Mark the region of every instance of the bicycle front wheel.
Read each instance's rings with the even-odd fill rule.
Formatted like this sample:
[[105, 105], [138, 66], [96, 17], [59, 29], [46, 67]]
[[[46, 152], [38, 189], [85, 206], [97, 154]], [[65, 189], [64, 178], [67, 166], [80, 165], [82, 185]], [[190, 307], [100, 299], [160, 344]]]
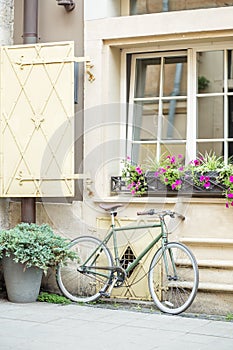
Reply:
[[71, 242], [70, 249], [76, 252], [79, 259], [79, 262], [75, 261], [69, 260], [66, 265], [59, 264], [57, 271], [57, 283], [62, 293], [71, 300], [77, 302], [91, 302], [96, 300], [101, 296], [101, 292], [105, 292], [107, 289], [111, 280], [112, 272], [111, 268], [113, 265], [113, 261], [112, 256], [108, 248], [97, 238], [89, 236], [83, 236], [77, 238]]
[[160, 248], [153, 257], [150, 267], [148, 279], [150, 293], [157, 307], [163, 312], [171, 314], [178, 314], [186, 310], [191, 304], [196, 296], [199, 280], [199, 276], [197, 263], [192, 253], [185, 245], [173, 242], [175, 243], [169, 243], [165, 246]]

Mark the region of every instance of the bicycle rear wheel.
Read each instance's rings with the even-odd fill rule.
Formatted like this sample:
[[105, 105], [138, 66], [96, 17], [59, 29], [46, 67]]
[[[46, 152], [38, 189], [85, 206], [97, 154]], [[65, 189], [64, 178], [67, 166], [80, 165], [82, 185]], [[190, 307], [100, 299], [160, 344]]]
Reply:
[[154, 256], [151, 263], [148, 277], [149, 289], [152, 297], [157, 307], [163, 312], [171, 314], [178, 314], [186, 310], [192, 303], [196, 295], [198, 287], [199, 279], [198, 267], [195, 258], [190, 250], [182, 244], [173, 242], [175, 243], [169, 243], [164, 247], [159, 249]]
[[71, 242], [70, 249], [76, 252], [79, 258], [79, 262], [75, 261], [69, 260], [66, 265], [59, 264], [57, 271], [57, 283], [62, 293], [71, 300], [77, 302], [89, 302], [97, 300], [101, 296], [101, 292], [105, 292], [107, 289], [111, 280], [112, 272], [110, 268], [113, 266], [113, 261], [112, 256], [108, 248], [97, 238], [89, 236], [83, 236], [77, 238]]

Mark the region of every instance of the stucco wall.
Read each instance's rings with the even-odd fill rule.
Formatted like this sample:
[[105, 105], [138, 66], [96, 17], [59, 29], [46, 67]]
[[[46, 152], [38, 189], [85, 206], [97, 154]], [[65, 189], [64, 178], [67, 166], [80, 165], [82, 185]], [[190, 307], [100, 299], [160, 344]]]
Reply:
[[[13, 35], [14, 5], [14, 1], [12, 0], [0, 0], [0, 45], [11, 45], [13, 42]], [[7, 213], [8, 205], [8, 201], [3, 199], [0, 199], [0, 227], [4, 228], [8, 226], [8, 217]]]
[[[233, 8], [212, 10], [186, 11], [182, 13], [171, 13], [141, 16], [107, 18], [102, 20], [89, 20], [82, 24], [82, 2], [78, 1], [78, 7], [72, 12], [67, 14], [62, 6], [58, 6], [55, 1], [40, 1], [39, 16], [39, 34], [41, 42], [67, 40], [75, 40], [76, 55], [83, 55], [82, 35], [85, 29], [85, 47], [84, 54], [90, 56], [94, 65], [92, 69], [96, 79], [92, 84], [85, 74], [84, 101], [84, 154], [82, 166], [85, 174], [90, 178], [84, 184], [83, 202], [63, 203], [58, 204], [41, 202], [37, 204], [37, 223], [49, 222], [56, 231], [69, 238], [73, 238], [80, 234], [91, 234], [96, 235], [97, 218], [108, 215], [98, 207], [99, 202], [125, 202], [125, 209], [118, 214], [122, 217], [135, 217], [137, 210], [153, 207], [174, 209], [186, 215], [186, 221], [175, 228], [172, 239], [182, 240], [190, 245], [200, 261], [213, 260], [220, 260], [218, 268], [223, 275], [224, 259], [219, 259], [218, 250], [215, 245], [213, 256], [205, 257], [214, 250], [207, 249], [213, 239], [222, 239], [220, 243], [228, 253], [231, 248], [231, 238], [232, 212], [224, 208], [224, 199], [210, 199], [152, 198], [139, 198], [133, 199], [126, 196], [110, 197], [110, 176], [119, 174], [120, 168], [120, 161], [124, 155], [125, 136], [124, 132], [125, 126], [124, 114], [125, 110], [125, 72], [122, 51], [130, 47], [133, 51], [140, 47], [148, 49], [161, 49], [161, 45], [167, 45], [166, 48], [187, 46], [187, 40], [200, 41], [212, 40], [211, 35], [226, 40], [232, 40], [232, 22]], [[14, 43], [22, 43], [22, 0], [17, 0], [15, 6], [15, 22]], [[20, 202], [10, 202], [10, 220], [11, 226], [20, 221]], [[211, 283], [218, 280], [218, 275], [210, 275], [204, 270], [210, 268], [202, 262], [202, 281], [209, 284], [207, 288], [214, 287]], [[82, 118], [82, 88], [80, 88], [80, 103], [77, 116], [81, 124]], [[45, 281], [45, 287], [55, 288], [54, 275]], [[233, 281], [227, 276], [226, 280], [228, 284], [233, 286]], [[213, 310], [219, 303], [218, 299], [213, 304]], [[226, 307], [230, 306], [228, 293]], [[80, 155], [81, 150], [77, 149], [76, 156]], [[231, 272], [231, 266], [229, 262], [227, 270]], [[203, 238], [205, 238], [205, 249], [203, 249]], [[84, 13], [88, 13], [88, 6]], [[228, 242], [222, 241], [226, 238]], [[196, 237], [196, 242], [192, 241]]]
[[12, 44], [13, 40], [13, 31], [14, 11], [14, 0], [0, 0], [0, 45], [8, 45]]

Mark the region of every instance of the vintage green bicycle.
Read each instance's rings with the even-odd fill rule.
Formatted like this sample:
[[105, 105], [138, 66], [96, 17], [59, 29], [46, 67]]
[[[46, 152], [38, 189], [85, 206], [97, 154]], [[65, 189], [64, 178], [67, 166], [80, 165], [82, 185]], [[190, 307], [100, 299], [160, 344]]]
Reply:
[[[71, 243], [70, 248], [76, 252], [79, 258], [79, 262], [75, 261], [70, 261], [65, 265], [59, 265], [57, 271], [57, 279], [58, 285], [62, 293], [68, 298], [76, 302], [92, 302], [103, 296], [110, 297], [113, 288], [122, 286], [127, 280], [129, 274], [146, 254], [159, 242], [160, 246], [154, 255], [150, 264], [148, 275], [148, 280], [149, 290], [152, 298], [157, 307], [163, 312], [171, 314], [178, 314], [186, 310], [191, 304], [196, 296], [199, 280], [198, 266], [195, 258], [193, 254], [185, 245], [175, 242], [168, 242], [168, 231], [165, 219], [166, 216], [173, 218], [177, 216], [181, 219], [185, 217], [171, 210], [157, 210], [151, 209], [137, 214], [144, 215], [156, 216], [159, 220], [147, 223], [140, 224], [136, 226], [131, 225], [116, 227], [115, 220], [118, 208], [124, 206], [121, 204], [114, 204], [112, 205], [100, 204], [101, 208], [110, 213], [111, 217], [111, 227], [106, 236], [102, 241], [95, 237], [89, 236], [81, 236], [75, 239]], [[118, 252], [118, 242], [117, 237], [120, 231], [155, 228], [160, 227], [160, 232], [128, 266], [124, 268]], [[110, 251], [107, 245], [112, 237], [113, 245], [113, 255]]]

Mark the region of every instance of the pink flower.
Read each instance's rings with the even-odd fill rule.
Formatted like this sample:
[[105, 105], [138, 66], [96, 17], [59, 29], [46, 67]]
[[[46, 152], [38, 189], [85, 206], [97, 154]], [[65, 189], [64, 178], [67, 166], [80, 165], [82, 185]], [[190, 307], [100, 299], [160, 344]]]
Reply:
[[226, 208], [229, 208], [229, 205], [227, 201], [226, 204]]
[[211, 185], [210, 182], [206, 182], [204, 185], [204, 186], [206, 189], [210, 188]]
[[162, 174], [166, 172], [166, 169], [162, 168], [160, 168], [160, 174]]
[[131, 182], [133, 183], [128, 184], [127, 188], [130, 189], [135, 186], [135, 182]]
[[233, 176], [232, 174], [229, 178], [229, 180], [232, 184], [233, 182]]
[[171, 164], [174, 164], [176, 160], [175, 161], [175, 156], [172, 156], [171, 160]]
[[200, 162], [198, 160], [194, 160], [193, 162], [195, 166], [201, 165], [200, 164]]
[[203, 182], [205, 181], [205, 176], [201, 175], [203, 176], [200, 176], [200, 181]]
[[179, 159], [182, 159], [183, 157], [182, 153], [181, 155], [180, 153], [178, 156]]
[[230, 193], [226, 196], [229, 198], [233, 198], [233, 193]]
[[179, 179], [175, 181], [176, 182], [171, 185], [171, 186], [173, 190], [175, 189], [182, 184], [182, 181]]
[[135, 170], [140, 176], [142, 173], [142, 169], [140, 167], [136, 167]]
[[175, 183], [177, 186], [182, 184], [182, 181], [179, 179], [175, 181]]

